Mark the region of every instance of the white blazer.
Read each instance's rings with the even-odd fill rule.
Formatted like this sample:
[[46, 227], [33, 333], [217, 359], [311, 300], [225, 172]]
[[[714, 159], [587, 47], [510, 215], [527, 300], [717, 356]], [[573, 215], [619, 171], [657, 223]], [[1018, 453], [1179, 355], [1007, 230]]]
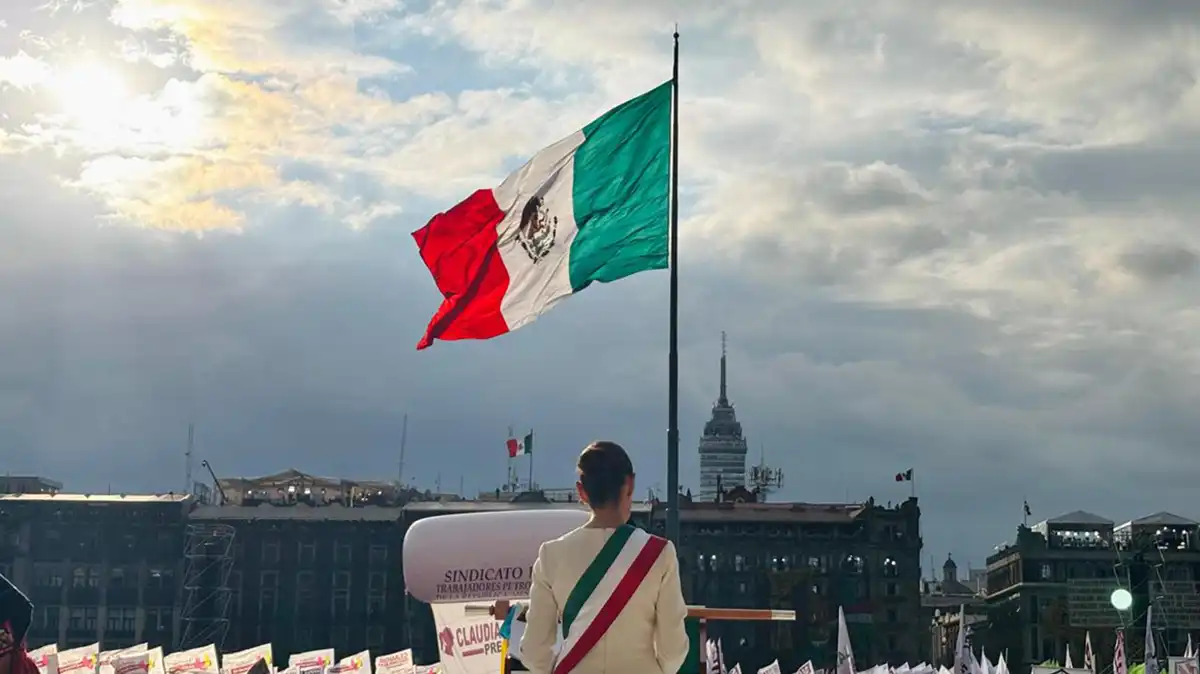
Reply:
[[[676, 548], [669, 541], [643, 582], [604, 636], [574, 670], [574, 674], [677, 674], [688, 654], [690, 643], [684, 624], [687, 608], [682, 594]], [[551, 674], [561, 634], [560, 617], [569, 594], [615, 530], [581, 527], [557, 539], [543, 543], [533, 568], [530, 601], [519, 657], [528, 670], [536, 674]]]

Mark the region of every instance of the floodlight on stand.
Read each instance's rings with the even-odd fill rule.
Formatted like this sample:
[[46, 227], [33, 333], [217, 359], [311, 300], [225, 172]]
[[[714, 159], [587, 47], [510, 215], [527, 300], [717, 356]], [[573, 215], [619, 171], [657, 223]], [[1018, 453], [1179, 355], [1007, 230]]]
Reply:
[[1113, 607], [1119, 611], [1127, 611], [1133, 606], [1133, 596], [1126, 588], [1117, 588], [1110, 596], [1110, 602]]

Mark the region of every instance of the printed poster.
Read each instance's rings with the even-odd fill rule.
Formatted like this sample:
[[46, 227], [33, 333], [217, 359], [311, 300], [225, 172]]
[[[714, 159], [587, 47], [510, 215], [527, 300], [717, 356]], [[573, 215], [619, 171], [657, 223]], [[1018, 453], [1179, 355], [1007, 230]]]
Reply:
[[444, 674], [500, 674], [501, 637], [499, 631], [501, 623], [488, 614], [466, 616], [465, 604], [431, 604], [435, 620], [441, 665]]

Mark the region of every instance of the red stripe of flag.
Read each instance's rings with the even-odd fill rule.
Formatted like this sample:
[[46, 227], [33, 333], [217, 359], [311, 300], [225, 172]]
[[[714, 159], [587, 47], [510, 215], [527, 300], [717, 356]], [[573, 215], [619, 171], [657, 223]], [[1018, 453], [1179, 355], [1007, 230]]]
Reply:
[[497, 227], [505, 215], [496, 202], [492, 190], [479, 190], [446, 212], [434, 216], [425, 227], [413, 233], [421, 255], [444, 299], [417, 346], [418, 350], [426, 348], [435, 340], [486, 339], [509, 332], [500, 310], [501, 303], [510, 281], [508, 271], [499, 255]]

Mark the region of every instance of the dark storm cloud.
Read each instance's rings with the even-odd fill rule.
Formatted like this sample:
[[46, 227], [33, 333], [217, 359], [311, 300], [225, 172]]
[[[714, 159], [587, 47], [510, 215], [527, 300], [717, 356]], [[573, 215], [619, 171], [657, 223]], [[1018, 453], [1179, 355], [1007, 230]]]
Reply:
[[1195, 270], [1198, 260], [1196, 252], [1184, 246], [1160, 245], [1136, 247], [1121, 254], [1120, 261], [1123, 267], [1146, 280], [1155, 281], [1186, 275]]

